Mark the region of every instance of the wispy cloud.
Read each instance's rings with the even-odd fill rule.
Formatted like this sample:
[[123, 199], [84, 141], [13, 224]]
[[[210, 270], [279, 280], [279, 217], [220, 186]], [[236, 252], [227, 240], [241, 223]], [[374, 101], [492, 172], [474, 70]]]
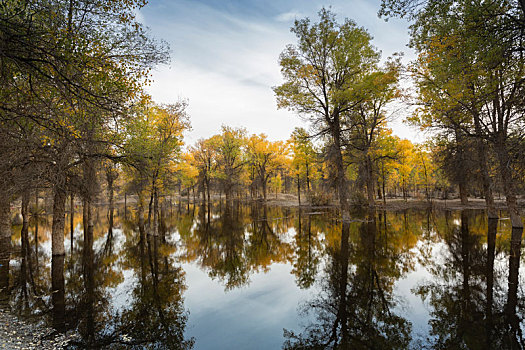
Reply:
[[[309, 16], [313, 19], [323, 4], [296, 0], [284, 2], [273, 0], [263, 2], [253, 1], [218, 1], [160, 0], [151, 2], [139, 14], [141, 21], [149, 26], [156, 37], [167, 40], [173, 49], [171, 67], [161, 66], [154, 74], [154, 82], [150, 89], [154, 99], [163, 102], [175, 101], [180, 97], [188, 98], [193, 130], [189, 136], [189, 142], [209, 136], [219, 131], [222, 124], [247, 127], [250, 133], [265, 133], [272, 139], [287, 139], [294, 127], [303, 125], [299, 118], [290, 112], [276, 109], [275, 98], [271, 87], [280, 84], [281, 78], [278, 56], [286, 45], [295, 41], [295, 36], [288, 30], [294, 19]], [[379, 4], [371, 5], [365, 0], [345, 1], [341, 0], [332, 5], [340, 20], [346, 17], [353, 18], [358, 24], [368, 28], [375, 39], [374, 44], [388, 55], [403, 48], [407, 40], [406, 24], [393, 21], [385, 22], [377, 18], [376, 14]], [[406, 130], [401, 131], [408, 136]]]
[[285, 12], [278, 15], [274, 18], [279, 22], [290, 22], [296, 19], [298, 19], [304, 17], [304, 16], [301, 12], [293, 11], [288, 11], [290, 12]]

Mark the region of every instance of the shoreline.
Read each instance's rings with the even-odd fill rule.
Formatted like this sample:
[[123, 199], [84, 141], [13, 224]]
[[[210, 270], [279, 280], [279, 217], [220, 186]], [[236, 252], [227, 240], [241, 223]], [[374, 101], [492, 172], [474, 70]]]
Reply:
[[71, 332], [61, 333], [51, 328], [30, 322], [18, 317], [9, 309], [4, 307], [0, 307], [0, 348], [9, 350], [28, 349], [36, 349], [48, 350], [63, 349], [78, 339], [77, 335]]

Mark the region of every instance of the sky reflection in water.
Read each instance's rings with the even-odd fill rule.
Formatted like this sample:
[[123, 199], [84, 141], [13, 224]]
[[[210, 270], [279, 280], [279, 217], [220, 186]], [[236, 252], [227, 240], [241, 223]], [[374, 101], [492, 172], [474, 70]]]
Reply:
[[[512, 231], [507, 220], [489, 223], [481, 211], [434, 212], [420, 211], [361, 213], [347, 227], [337, 221], [335, 212], [311, 215], [308, 210], [255, 206], [235, 205], [227, 210], [223, 203], [208, 210], [201, 206], [167, 207], [161, 236], [140, 235], [133, 209], [124, 218], [123, 207], [112, 231], [108, 227], [105, 208], [99, 208], [92, 247], [83, 243], [81, 216], [75, 216], [75, 232], [71, 251], [68, 228], [66, 243], [67, 251], [64, 261], [50, 257], [49, 223], [41, 218], [38, 245], [34, 239], [34, 222], [29, 233], [29, 258], [21, 257], [20, 227], [16, 226], [10, 263], [0, 261], [0, 287], [5, 285], [9, 272], [9, 288], [0, 294], [16, 314], [63, 329], [77, 329], [84, 339], [74, 346], [119, 348], [136, 347], [215, 349], [238, 349], [359, 348], [367, 346], [385, 349], [425, 348], [467, 348], [471, 349], [524, 347], [521, 338], [524, 299], [520, 287], [523, 271], [518, 275], [522, 232]], [[61, 285], [51, 279], [51, 261], [64, 271], [64, 290], [50, 295], [52, 285]], [[0, 242], [3, 249], [9, 242]]]

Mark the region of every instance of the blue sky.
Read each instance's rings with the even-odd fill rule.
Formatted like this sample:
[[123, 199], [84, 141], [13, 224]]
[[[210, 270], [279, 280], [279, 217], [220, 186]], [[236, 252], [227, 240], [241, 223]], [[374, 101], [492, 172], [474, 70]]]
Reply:
[[[315, 21], [320, 8], [330, 6], [340, 20], [348, 17], [367, 29], [374, 38], [373, 43], [382, 53], [383, 59], [398, 51], [405, 52], [405, 62], [415, 56], [408, 47], [408, 25], [404, 20], [392, 19], [386, 22], [376, 16], [381, 2], [364, 0], [328, 1], [230, 1], [150, 0], [149, 4], [138, 12], [138, 19], [149, 28], [154, 38], [162, 38], [171, 45], [171, 63], [157, 68], [153, 74], [154, 82], [149, 89], [155, 101], [167, 103], [176, 101], [181, 97], [189, 100], [189, 112], [193, 130], [186, 136], [189, 144], [200, 138], [206, 138], [219, 132], [222, 124], [247, 127], [249, 133], [265, 133], [273, 140], [288, 138], [295, 126], [307, 126], [293, 113], [277, 109], [272, 87], [282, 82], [278, 61], [279, 55], [286, 45], [295, 42], [295, 37], [289, 30], [295, 18], [309, 17]], [[417, 132], [401, 123], [402, 114], [391, 125], [397, 135], [418, 141]]]

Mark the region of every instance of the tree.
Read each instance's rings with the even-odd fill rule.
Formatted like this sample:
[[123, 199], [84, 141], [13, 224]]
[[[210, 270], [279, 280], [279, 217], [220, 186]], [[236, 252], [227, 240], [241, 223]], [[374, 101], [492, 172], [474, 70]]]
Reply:
[[210, 194], [211, 179], [217, 164], [216, 153], [216, 147], [219, 141], [218, 136], [214, 136], [208, 139], [200, 139], [190, 150], [192, 153], [195, 164], [199, 171], [199, 178], [202, 183], [202, 189], [203, 199], [205, 199], [205, 192], [206, 190], [208, 203], [211, 201]]
[[345, 120], [347, 132], [345, 138], [352, 153], [356, 153], [357, 163], [360, 164], [361, 172], [364, 175], [367, 191], [368, 202], [371, 207], [375, 204], [375, 193], [376, 175], [374, 153], [378, 147], [377, 141], [380, 133], [386, 128], [387, 116], [385, 109], [388, 103], [395, 98], [399, 97], [399, 92], [397, 86], [401, 64], [398, 59], [394, 60], [389, 60], [383, 70], [373, 71], [364, 76], [361, 83], [356, 90], [358, 104], [355, 109], [349, 112], [350, 117]]
[[343, 161], [343, 151], [344, 145], [342, 141], [343, 121], [347, 114], [362, 101], [355, 99], [356, 91], [364, 75], [375, 66], [379, 58], [379, 53], [370, 45], [371, 37], [364, 29], [357, 26], [355, 22], [347, 19], [341, 24], [337, 23], [333, 13], [323, 8], [319, 13], [319, 22], [312, 24], [308, 18], [296, 20], [291, 30], [298, 39], [297, 45], [289, 45], [281, 54], [279, 62], [285, 82], [281, 85], [274, 88], [277, 99], [278, 108], [286, 108], [295, 112], [309, 120], [319, 135], [329, 136], [333, 149], [333, 160], [336, 171], [334, 175], [344, 220], [349, 220], [348, 191], [345, 174], [345, 165]]
[[[455, 122], [457, 126], [480, 141], [478, 149], [486, 153], [479, 156], [488, 208], [492, 211], [490, 200], [490, 184], [487, 180], [488, 172], [484, 162], [487, 157], [486, 146], [482, 143], [488, 143], [496, 156], [500, 176], [512, 222], [515, 227], [523, 226], [517, 206], [516, 191], [516, 174], [513, 168], [517, 161], [508, 155], [513, 154], [511, 140], [517, 135], [523, 135], [524, 123], [523, 113], [524, 83], [523, 28], [519, 25], [524, 19], [523, 7], [515, 1], [495, 0], [484, 2], [456, 1], [441, 2], [429, 1], [414, 10], [412, 14], [416, 21], [412, 27], [412, 45], [422, 54], [423, 66], [423, 80], [453, 103], [444, 112], [455, 111], [454, 115], [469, 116], [466, 123]], [[389, 2], [384, 2], [385, 8], [392, 9]]]
[[158, 197], [165, 189], [165, 184], [174, 176], [177, 164], [180, 158], [183, 134], [190, 126], [186, 113], [186, 102], [182, 101], [175, 104], [165, 105], [156, 105], [146, 101], [136, 112], [136, 116], [127, 125], [128, 137], [124, 146], [125, 154], [128, 165], [133, 167], [132, 176], [137, 185], [136, 189], [139, 193], [139, 197], [143, 196], [143, 192], [149, 189], [149, 207], [147, 221], [149, 228], [151, 228], [151, 220], [153, 215], [153, 233], [158, 234]]
[[231, 199], [234, 187], [239, 183], [241, 174], [244, 166], [246, 162], [243, 155], [245, 144], [246, 130], [240, 128], [236, 129], [231, 127], [223, 126], [217, 145], [217, 166], [216, 175], [223, 187], [226, 196], [226, 200], [228, 203]]
[[[20, 142], [26, 145], [23, 159], [30, 168], [39, 169], [40, 177], [32, 180], [44, 180], [53, 186], [54, 197], [53, 226], [53, 255], [64, 255], [63, 238], [66, 193], [71, 188], [71, 176], [75, 169], [85, 163], [86, 181], [77, 183], [92, 185], [94, 181], [86, 176], [94, 174], [93, 160], [103, 156], [104, 144], [110, 142], [107, 131], [116, 126], [125, 113], [127, 108], [140, 93], [148, 75], [149, 68], [167, 58], [165, 47], [152, 41], [134, 17], [134, 10], [145, 5], [144, 1], [55, 1], [51, 0], [37, 1], [32, 0], [22, 2], [14, 1], [4, 2], [0, 7], [0, 34], [2, 38], [1, 60], [0, 111], [2, 148], [12, 149], [13, 145]], [[0, 177], [15, 187], [25, 189], [27, 184], [13, 184], [11, 174], [2, 172]], [[14, 153], [2, 153], [0, 164], [7, 164]], [[91, 200], [92, 186], [85, 191], [88, 204]]]
[[295, 128], [290, 138], [289, 143], [291, 147], [292, 157], [292, 167], [295, 171], [297, 176], [298, 196], [300, 202], [300, 184], [302, 181], [306, 182], [306, 188], [308, 196], [310, 197], [311, 184], [312, 180], [316, 178], [317, 168], [313, 165], [315, 165], [317, 154], [311, 139], [307, 132], [304, 128]]
[[266, 135], [262, 134], [258, 135], [253, 134], [247, 141], [247, 150], [249, 162], [254, 166], [258, 179], [262, 187], [264, 200], [266, 203], [267, 197], [267, 185], [268, 181], [284, 163], [287, 151], [286, 146], [282, 141], [278, 141], [274, 142], [268, 141]]

